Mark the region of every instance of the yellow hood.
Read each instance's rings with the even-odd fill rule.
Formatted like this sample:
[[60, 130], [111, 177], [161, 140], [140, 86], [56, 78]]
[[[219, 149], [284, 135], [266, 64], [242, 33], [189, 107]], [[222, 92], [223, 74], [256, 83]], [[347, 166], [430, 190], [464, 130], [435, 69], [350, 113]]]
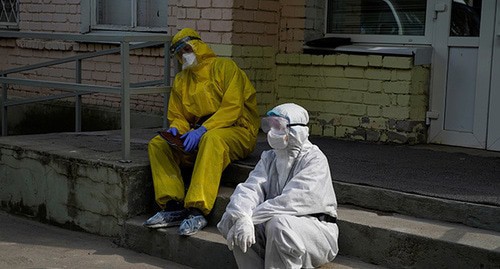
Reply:
[[190, 28], [185, 28], [175, 34], [172, 40], [172, 44], [174, 45], [181, 40], [186, 37], [193, 37], [199, 39], [193, 39], [185, 42], [191, 46], [194, 52], [197, 57], [198, 62], [202, 63], [201, 62], [207, 58], [216, 57], [215, 53], [212, 50], [206, 43], [202, 41], [200, 35], [194, 30]]

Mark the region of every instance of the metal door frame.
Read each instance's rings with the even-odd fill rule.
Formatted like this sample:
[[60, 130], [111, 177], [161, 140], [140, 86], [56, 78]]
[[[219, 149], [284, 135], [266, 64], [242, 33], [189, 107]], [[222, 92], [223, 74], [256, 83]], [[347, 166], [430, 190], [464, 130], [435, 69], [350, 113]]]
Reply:
[[494, 32], [495, 34], [493, 43], [494, 49], [493, 48], [492, 67], [491, 86], [489, 104], [489, 110], [487, 142], [487, 150], [493, 150], [500, 151], [500, 4], [497, 4], [496, 11], [496, 19]]
[[[437, 14], [436, 19], [434, 22], [433, 52], [429, 116], [432, 115], [432, 120], [430, 123], [428, 142], [433, 143], [452, 145], [476, 148], [486, 148], [486, 140], [488, 121], [488, 108], [491, 76], [495, 10], [496, 1], [491, 1], [483, 0], [482, 5], [480, 31], [480, 37], [450, 37], [449, 34], [451, 15], [451, 8], [452, 0], [437, 1], [436, 6], [441, 5], [446, 5], [445, 10]], [[446, 93], [447, 86], [448, 62], [449, 47], [478, 47], [478, 62], [475, 99], [473, 133], [464, 132], [450, 131], [444, 129]]]

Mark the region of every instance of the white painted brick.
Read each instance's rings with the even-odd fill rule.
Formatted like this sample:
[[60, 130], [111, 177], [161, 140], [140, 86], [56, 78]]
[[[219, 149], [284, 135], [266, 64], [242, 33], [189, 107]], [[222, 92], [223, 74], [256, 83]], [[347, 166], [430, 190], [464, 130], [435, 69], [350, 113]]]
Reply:
[[413, 63], [413, 59], [410, 57], [403, 57], [389, 56], [385, 56], [383, 59], [383, 67], [388, 68], [406, 69], [410, 69], [412, 67]]
[[368, 66], [368, 57], [364, 55], [349, 55], [348, 59], [350, 67], [351, 66], [355, 66], [364, 67]]
[[363, 68], [355, 67], [347, 67], [344, 69], [345, 75], [345, 77], [352, 78], [363, 78], [364, 76], [364, 70]]
[[349, 55], [345, 54], [338, 54], [340, 55], [336, 55], [336, 64], [338, 65], [347, 66], [349, 62]]
[[406, 94], [410, 94], [411, 84], [412, 83], [404, 81], [398, 82], [400, 81], [396, 82], [383, 82], [383, 88], [385, 93], [389, 93]]

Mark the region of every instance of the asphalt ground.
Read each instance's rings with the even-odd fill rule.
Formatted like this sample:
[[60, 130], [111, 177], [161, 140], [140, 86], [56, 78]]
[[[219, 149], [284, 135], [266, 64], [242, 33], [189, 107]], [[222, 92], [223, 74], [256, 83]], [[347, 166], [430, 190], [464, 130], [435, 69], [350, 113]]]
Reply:
[[[430, 144], [417, 145], [381, 144], [342, 140], [323, 137], [311, 136], [310, 141], [319, 146], [328, 158], [333, 180], [337, 181], [376, 187], [439, 198], [496, 206], [500, 206], [500, 152]], [[121, 142], [120, 130], [111, 131], [80, 133], [61, 133], [37, 135], [0, 137], [0, 143], [17, 146], [48, 153], [63, 154], [70, 157], [114, 163], [120, 160]], [[132, 161], [130, 165], [148, 165], [147, 143], [159, 129], [132, 129], [131, 134], [131, 151]], [[255, 150], [249, 157], [238, 162], [252, 166], [256, 164], [263, 150], [269, 149], [265, 136], [261, 133]]]
[[[430, 144], [418, 145], [380, 144], [357, 141], [348, 141], [323, 137], [311, 136], [310, 141], [321, 149], [328, 158], [333, 180], [337, 181], [376, 187], [438, 198], [496, 206], [500, 206], [500, 152]], [[264, 150], [270, 149], [264, 137], [260, 137], [257, 147], [249, 158], [240, 161], [248, 165], [255, 165], [260, 157], [260, 153]]]
[[30, 268], [34, 269], [49, 268], [53, 269], [60, 268], [132, 269], [158, 269], [162, 268], [175, 269], [187, 269], [191, 268], [162, 259], [119, 247], [110, 238], [98, 236], [82, 232], [68, 230], [22, 217], [13, 215], [0, 211], [0, 269]]
[[[500, 152], [496, 152], [429, 144], [421, 145], [378, 144], [311, 136], [310, 140], [322, 150], [328, 158], [334, 181], [346, 182], [441, 198], [496, 206], [500, 206]], [[175, 268], [190, 268], [174, 263], [119, 247], [113, 243], [112, 239], [64, 229], [0, 212], [0, 268]], [[67, 155], [76, 158], [114, 163], [120, 160], [121, 143], [120, 130], [88, 133], [64, 133], [37, 135], [0, 137], [1, 144], [50, 153]], [[156, 133], [156, 129], [132, 130], [131, 163], [121, 165], [144, 165], [148, 163], [147, 152], [147, 143]], [[250, 165], [256, 164], [262, 151], [269, 149], [264, 134], [260, 134], [255, 151], [247, 158], [238, 162]]]

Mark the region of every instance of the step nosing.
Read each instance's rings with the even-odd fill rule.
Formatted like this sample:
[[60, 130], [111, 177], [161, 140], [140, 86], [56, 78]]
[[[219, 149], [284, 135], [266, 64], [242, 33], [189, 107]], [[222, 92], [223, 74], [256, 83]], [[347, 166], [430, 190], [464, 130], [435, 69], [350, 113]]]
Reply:
[[493, 231], [470, 227], [461, 224], [416, 218], [408, 216], [396, 214], [389, 214], [379, 215], [373, 212], [356, 209], [339, 207], [338, 214], [338, 221], [340, 228], [344, 227], [357, 225], [373, 229], [383, 230], [414, 237], [434, 240], [492, 251], [500, 253], [500, 233]]

